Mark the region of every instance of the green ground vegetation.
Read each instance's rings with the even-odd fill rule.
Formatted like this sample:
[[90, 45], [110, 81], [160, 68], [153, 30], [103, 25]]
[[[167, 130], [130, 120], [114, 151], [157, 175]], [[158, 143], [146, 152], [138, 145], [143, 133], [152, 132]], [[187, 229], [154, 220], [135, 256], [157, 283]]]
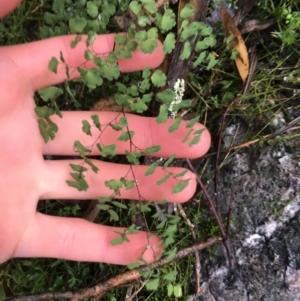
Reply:
[[[96, 34], [122, 32], [115, 18], [124, 15], [130, 6], [135, 26], [129, 24], [127, 37], [120, 35], [116, 38], [118, 45], [106, 61], [97, 59], [91, 51], [86, 51], [86, 60], [94, 60], [98, 67], [91, 70], [80, 69], [82, 80], [70, 82], [37, 92], [35, 96], [41, 132], [45, 140], [55, 139], [56, 126], [51, 123], [51, 115], [58, 114], [60, 110], [89, 110], [97, 100], [114, 95], [119, 104], [129, 107], [138, 114], [150, 114], [148, 106], [156, 92], [163, 108], [153, 113], [161, 123], [166, 119], [168, 113], [166, 109], [174, 95], [172, 91], [159, 92], [158, 88], [165, 85], [167, 79], [165, 70], [146, 70], [130, 74], [120, 74], [116, 61], [117, 57], [127, 58], [138, 47], [145, 52], [152, 52], [156, 46], [156, 37], [164, 41], [164, 51], [171, 56], [178, 41], [185, 43], [180, 59], [187, 59], [191, 56], [190, 39], [197, 39], [196, 49], [197, 53], [189, 71], [183, 104], [175, 109], [192, 106], [190, 99], [197, 99], [190, 112], [209, 128], [215, 143], [221, 131], [221, 117], [233, 100], [239, 98], [230, 109], [222, 130], [233, 124], [240, 124], [243, 128], [242, 136], [232, 140], [230, 146], [256, 141], [258, 145], [283, 143], [282, 139], [274, 138], [267, 141], [264, 137], [299, 116], [300, 79], [299, 74], [299, 48], [300, 2], [288, 0], [259, 0], [240, 24], [241, 29], [246, 21], [257, 20], [266, 22], [274, 18], [274, 24], [265, 29], [254, 29], [243, 35], [248, 49], [253, 49], [249, 58], [258, 57], [247, 93], [241, 93], [243, 85], [234, 63], [234, 55], [227, 45], [218, 12], [220, 6], [226, 6], [230, 12], [238, 9], [238, 1], [208, 1], [206, 17], [214, 16], [208, 23], [195, 24], [189, 21], [194, 9], [190, 4], [178, 13], [178, 4], [171, 4], [157, 13], [154, 7], [154, 1], [84, 0], [24, 0], [18, 8], [0, 23], [0, 45], [14, 45], [66, 34], [87, 34], [91, 44]], [[13, 295], [52, 291], [74, 290], [93, 285], [123, 272], [128, 268], [96, 263], [87, 263], [48, 259], [12, 259], [0, 267], [0, 299]], [[129, 216], [140, 212], [146, 218], [150, 230], [159, 234], [165, 239], [166, 255], [172, 256], [178, 250], [195, 243], [185, 219], [178, 215], [166, 215], [165, 219], [159, 220], [153, 204], [134, 205], [122, 200], [100, 199], [101, 212], [95, 221], [104, 224], [130, 227], [134, 223]], [[194, 270], [195, 258], [190, 256], [156, 270], [134, 286], [134, 291], [139, 291], [131, 300], [186, 300], [195, 292]], [[207, 207], [201, 201], [203, 196], [200, 190], [184, 208], [186, 214], [195, 227], [197, 241], [204, 241], [209, 237], [219, 234], [218, 228]], [[45, 200], [39, 204], [39, 211], [55, 215], [82, 217], [87, 207], [80, 202], [65, 202], [57, 200]], [[88, 189], [84, 179], [85, 167], [95, 168], [89, 160], [88, 151], [78, 141], [75, 146], [85, 165], [73, 165], [74, 182], [67, 183], [80, 191]], [[158, 151], [155, 147], [139, 154], [128, 153], [125, 157], [116, 157], [114, 146], [96, 145], [105, 155], [105, 161], [139, 163], [143, 156]], [[215, 175], [206, 169], [217, 149], [214, 142], [211, 150], [198, 165], [198, 172], [205, 182], [212, 181]], [[127, 288], [123, 287], [107, 293], [103, 300], [124, 300]], [[116, 195], [120, 187], [129, 187], [134, 184], [124, 180], [117, 179], [107, 184]], [[120, 131], [120, 139], [129, 140], [131, 133], [126, 130], [126, 118], [113, 126]], [[83, 121], [83, 131], [89, 135], [90, 126], [102, 126], [95, 116], [92, 120]], [[49, 67], [53, 72], [64, 57], [51, 59]], [[226, 162], [238, 149], [234, 149], [221, 158], [220, 169]], [[297, 138], [296, 132], [291, 132], [289, 139]], [[185, 189], [183, 184], [177, 190]], [[180, 20], [181, 28], [176, 27]], [[74, 39], [73, 46], [79, 41]]]

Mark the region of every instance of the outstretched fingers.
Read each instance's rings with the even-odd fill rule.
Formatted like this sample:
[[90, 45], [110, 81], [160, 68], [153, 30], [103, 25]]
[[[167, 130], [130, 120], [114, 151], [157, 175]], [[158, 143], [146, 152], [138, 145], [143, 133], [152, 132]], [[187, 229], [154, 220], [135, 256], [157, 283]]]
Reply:
[[[75, 35], [68, 35], [47, 39], [40, 41], [13, 46], [0, 47], [0, 55], [11, 59], [21, 70], [24, 76], [32, 86], [32, 89], [35, 91], [41, 88], [60, 83], [68, 79], [66, 73], [66, 66], [70, 67], [70, 79], [72, 79], [80, 77], [79, 73], [76, 68], [81, 66], [88, 68], [94, 66], [91, 61], [87, 61], [84, 55], [87, 48], [86, 43], [87, 36], [82, 36], [82, 40], [77, 44], [75, 48], [70, 48], [70, 43], [75, 39]], [[152, 54], [145, 54], [138, 50], [134, 52], [132, 58], [127, 60], [118, 59], [118, 63], [122, 72], [131, 72], [141, 70], [147, 66], [153, 68], [160, 65], [164, 56], [161, 42], [158, 40], [158, 46]], [[97, 56], [102, 57], [106, 57], [109, 53], [113, 51], [114, 45], [115, 34], [105, 34], [97, 37], [92, 45], [88, 48]], [[60, 61], [60, 53], [62, 53], [65, 63], [61, 62], [58, 65], [56, 74], [48, 70], [48, 64], [53, 56]]]
[[[156, 145], [160, 145], [160, 150], [150, 155], [158, 157], [168, 157], [175, 153], [177, 158], [195, 158], [200, 157], [206, 153], [210, 146], [211, 138], [209, 132], [203, 125], [199, 123], [194, 126], [187, 140], [182, 142], [191, 129], [187, 127], [187, 121], [182, 121], [178, 129], [173, 134], [168, 131], [174, 120], [169, 120], [165, 123], [161, 124], [157, 124], [155, 118], [148, 118], [130, 114], [126, 114], [128, 126], [119, 132], [115, 130], [108, 124], [117, 124], [123, 115], [121, 113], [109, 112], [78, 112], [62, 112], [63, 118], [55, 116], [52, 119], [57, 125], [59, 129], [55, 139], [44, 145], [44, 154], [57, 155], [79, 155], [73, 150], [74, 141], [78, 140], [86, 147], [92, 151], [88, 155], [100, 155], [99, 151], [96, 146], [96, 143], [100, 143], [105, 146], [115, 144], [117, 154], [124, 154], [125, 150], [130, 151], [141, 151], [149, 147]], [[127, 132], [128, 130], [134, 132], [132, 140], [124, 141], [118, 140], [122, 132]], [[91, 125], [91, 135], [83, 134], [82, 125], [83, 120], [88, 121]], [[190, 146], [189, 145], [193, 138], [195, 133], [203, 128], [198, 144]], [[92, 121], [91, 116], [97, 114], [101, 125], [101, 132], [94, 126]]]
[[[107, 163], [92, 159], [93, 164], [99, 168], [98, 173], [93, 172], [90, 167], [84, 164], [89, 170], [84, 173], [89, 189], [80, 192], [66, 184], [67, 180], [74, 181], [70, 175], [72, 171], [70, 164], [82, 165], [84, 160], [66, 160], [64, 161], [46, 161], [47, 177], [44, 177], [40, 199], [94, 199], [112, 195], [113, 191], [108, 188], [106, 182], [115, 179], [137, 180], [137, 185], [130, 189], [121, 189], [121, 198], [154, 201], [165, 199], [171, 202], [185, 202], [193, 196], [196, 188], [196, 182], [193, 173], [187, 172], [181, 179], [175, 176], [184, 170], [169, 167], [165, 170], [158, 166], [153, 175], [145, 176], [145, 172], [150, 166], [135, 166]], [[197, 123], [193, 128], [194, 133], [203, 130], [198, 143], [192, 146], [188, 144], [194, 139], [192, 134], [184, 144], [182, 141], [190, 129], [186, 127], [186, 122], [182, 123], [174, 134], [170, 134], [168, 130], [170, 126], [174, 121], [170, 120], [163, 124], [156, 124], [155, 118], [147, 118], [134, 115], [126, 114], [129, 130], [135, 133], [130, 141], [119, 141], [118, 137], [122, 131], [116, 131], [108, 126], [103, 133], [95, 127], [91, 128], [92, 136], [83, 133], [81, 120], [90, 120], [91, 112], [63, 112], [63, 119], [55, 119], [60, 129], [55, 139], [44, 145], [44, 154], [78, 155], [73, 148], [74, 141], [78, 140], [87, 148], [91, 150], [87, 155], [101, 155], [95, 144], [100, 143], [104, 146], [116, 144], [116, 154], [123, 154], [127, 151], [138, 152], [155, 145], [160, 146], [160, 150], [152, 155], [159, 157], [169, 157], [174, 153], [176, 157], [193, 158], [199, 157], [206, 153], [210, 145], [210, 135], [203, 125]], [[106, 124], [112, 121], [116, 123], [117, 113], [98, 112], [101, 123]], [[189, 181], [188, 186], [179, 193], [170, 193], [179, 181]], [[170, 172], [171, 174], [167, 181], [161, 185], [156, 183]], [[129, 131], [126, 127], [125, 132]]]
[[79, 218], [68, 218], [49, 216], [37, 213], [35, 217], [24, 233], [15, 252], [14, 257], [46, 257], [80, 261], [101, 262], [124, 265], [135, 262], [141, 258], [149, 263], [154, 261], [162, 251], [161, 243], [158, 237], [146, 232], [140, 231], [136, 234], [127, 234], [126, 236], [129, 241], [124, 241], [122, 244], [112, 245], [112, 240], [120, 238], [120, 233], [124, 233], [125, 228], [117, 228], [95, 224]]
[[[120, 185], [119, 193], [115, 195], [116, 198], [142, 200], [143, 201], [161, 201], [165, 199], [171, 202], [181, 203], [187, 201], [194, 195], [196, 188], [196, 180], [194, 174], [188, 170], [182, 177], [178, 175], [186, 170], [184, 168], [170, 167], [165, 170], [158, 166], [154, 173], [149, 175], [144, 174], [150, 166], [133, 166], [104, 162], [97, 160], [92, 160], [93, 164], [100, 169], [95, 173], [89, 168], [84, 174], [86, 182], [89, 187], [86, 191], [79, 191], [75, 188], [68, 185], [66, 181], [74, 181], [70, 174], [75, 172], [70, 168], [70, 163], [82, 166], [82, 160], [52, 160], [46, 162], [47, 171], [40, 177], [43, 178], [42, 190], [40, 194], [40, 199], [97, 199], [100, 197], [108, 197], [114, 195], [114, 190], [111, 189], [109, 182], [113, 180], [117, 181], [123, 178], [128, 181], [132, 181], [134, 185], [131, 188], [125, 185]], [[172, 191], [178, 183], [189, 184], [181, 192], [173, 193]], [[157, 182], [164, 178], [167, 174], [171, 174], [166, 181], [159, 185]]]

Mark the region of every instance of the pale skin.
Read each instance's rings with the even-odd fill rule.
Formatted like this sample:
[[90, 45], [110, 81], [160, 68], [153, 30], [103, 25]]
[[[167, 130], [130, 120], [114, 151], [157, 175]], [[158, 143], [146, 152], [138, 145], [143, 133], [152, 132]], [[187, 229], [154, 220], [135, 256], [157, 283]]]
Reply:
[[[112, 191], [105, 187], [104, 181], [114, 179], [118, 179], [127, 173], [128, 166], [102, 162], [98, 160], [92, 161], [101, 170], [96, 174], [91, 171], [85, 176], [90, 188], [84, 193], [66, 185], [66, 180], [71, 180], [69, 163], [81, 163], [81, 160], [44, 160], [43, 155], [76, 155], [73, 149], [74, 140], [78, 140], [85, 145], [91, 145], [97, 136], [96, 128], [92, 130], [93, 137], [83, 134], [81, 121], [85, 119], [90, 120], [91, 112], [62, 112], [63, 118], [54, 117], [53, 121], [58, 125], [59, 131], [55, 139], [45, 144], [40, 134], [34, 109], [35, 105], [33, 98], [34, 92], [41, 88], [61, 83], [66, 79], [64, 66], [59, 66], [57, 75], [46, 69], [52, 56], [58, 57], [61, 50], [66, 62], [73, 67], [79, 66], [84, 60], [85, 43], [81, 43], [74, 50], [68, 46], [73, 36], [63, 36], [37, 42], [14, 46], [0, 47], [0, 169], [1, 173], [0, 192], [0, 263], [14, 257], [48, 257], [80, 261], [103, 262], [122, 265], [134, 262], [142, 255], [147, 262], [152, 262], [162, 251], [159, 237], [142, 232], [127, 236], [131, 241], [111, 247], [110, 240], [119, 236], [114, 231], [122, 232], [124, 228], [115, 228], [97, 224], [78, 218], [68, 218], [45, 215], [36, 211], [38, 202], [47, 199], [69, 199], [73, 200], [92, 199], [111, 195]], [[205, 129], [199, 143], [191, 148], [181, 142], [187, 131], [183, 124], [176, 133], [170, 135], [167, 130], [172, 121], [157, 126], [154, 118], [146, 118], [129, 114], [127, 116], [130, 129], [136, 133], [132, 141], [142, 149], [157, 144], [161, 145], [161, 150], [155, 155], [169, 157], [176, 150], [177, 157], [194, 158], [199, 157], [206, 153], [210, 145], [210, 133]], [[190, 178], [189, 186], [178, 194], [171, 194], [171, 188], [177, 183], [172, 178], [159, 187], [155, 182], [165, 174], [160, 168], [148, 178], [143, 175], [148, 166], [135, 166], [134, 170], [141, 194], [145, 200], [156, 201], [167, 199], [171, 202], [180, 203], [187, 201], [193, 196], [196, 188], [196, 180], [193, 172], [188, 172], [182, 179]], [[163, 59], [162, 44], [153, 53], [147, 56], [137, 50], [129, 61], [118, 61], [122, 72], [140, 71], [146, 66], [153, 68], [159, 66]], [[114, 35], [102, 35], [97, 38], [93, 47], [98, 54], [104, 54], [113, 50]], [[123, 154], [129, 147], [129, 143], [117, 141], [118, 133], [108, 128], [102, 139], [105, 144], [117, 144], [117, 154]], [[12, 11], [21, 0], [0, 0], [0, 18]], [[139, 199], [137, 189], [121, 190], [121, 197], [127, 199]], [[101, 123], [107, 123], [115, 117], [116, 113], [110, 112], [98, 112]], [[202, 124], [195, 124], [195, 129], [204, 128]], [[176, 173], [182, 169], [170, 168]], [[100, 155], [94, 147], [93, 154]], [[72, 77], [77, 78], [78, 74], [73, 72]]]

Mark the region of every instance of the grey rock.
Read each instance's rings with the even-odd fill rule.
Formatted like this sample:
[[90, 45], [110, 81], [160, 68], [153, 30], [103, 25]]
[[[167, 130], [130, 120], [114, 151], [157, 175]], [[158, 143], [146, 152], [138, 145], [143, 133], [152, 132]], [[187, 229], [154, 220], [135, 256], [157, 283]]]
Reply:
[[287, 144], [261, 148], [257, 146], [241, 151], [233, 156], [222, 169], [220, 175], [219, 197], [222, 203], [221, 209], [225, 216], [228, 209], [228, 202], [233, 192], [233, 219], [230, 230], [233, 253], [235, 264], [234, 268], [229, 267], [223, 245], [221, 244], [216, 248], [212, 257], [204, 252], [201, 253], [202, 262], [201, 277], [203, 293], [193, 300], [210, 301], [300, 301], [300, 169], [297, 157], [300, 152], [300, 148], [293, 148], [293, 153]]

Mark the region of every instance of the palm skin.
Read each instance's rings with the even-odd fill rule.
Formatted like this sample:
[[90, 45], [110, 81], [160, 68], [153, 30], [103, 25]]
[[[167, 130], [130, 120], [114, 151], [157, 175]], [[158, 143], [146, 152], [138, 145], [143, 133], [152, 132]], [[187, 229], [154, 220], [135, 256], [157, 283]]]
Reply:
[[[120, 237], [115, 232], [123, 229], [96, 224], [77, 218], [67, 218], [44, 215], [36, 211], [38, 201], [48, 199], [93, 199], [111, 195], [111, 191], [104, 184], [105, 180], [118, 179], [127, 173], [128, 166], [102, 162], [98, 160], [92, 160], [101, 170], [96, 174], [89, 171], [86, 178], [90, 188], [85, 192], [80, 192], [66, 184], [66, 180], [71, 180], [69, 163], [82, 163], [80, 160], [44, 160], [43, 155], [76, 155], [73, 149], [74, 140], [78, 140], [85, 145], [92, 145], [97, 137], [96, 129], [92, 130], [92, 137], [85, 135], [81, 128], [83, 119], [90, 120], [91, 112], [63, 112], [63, 118], [54, 117], [52, 120], [58, 125], [59, 131], [55, 139], [45, 144], [40, 134], [35, 113], [34, 92], [41, 88], [63, 82], [66, 78], [64, 66], [59, 66], [57, 74], [52, 73], [46, 68], [52, 56], [59, 57], [59, 52], [63, 52], [67, 64], [74, 67], [81, 65], [84, 61], [85, 42], [70, 50], [69, 43], [74, 37], [70, 35], [32, 43], [15, 46], [0, 47], [0, 168], [1, 172], [0, 189], [0, 263], [12, 257], [47, 257], [86, 261], [98, 261], [116, 264], [126, 264], [134, 262], [142, 255], [146, 261], [152, 262], [162, 250], [158, 245], [160, 241], [159, 237], [143, 232], [128, 236], [131, 241], [115, 246], [111, 246], [110, 239]], [[181, 142], [187, 131], [183, 124], [172, 136], [168, 133], [168, 128], [172, 121], [157, 126], [154, 118], [146, 118], [128, 114], [127, 117], [130, 129], [135, 132], [134, 143], [142, 149], [157, 144], [161, 145], [161, 150], [155, 155], [168, 157], [176, 150], [178, 157], [196, 158], [202, 155], [208, 150], [210, 143], [210, 136], [207, 130], [203, 132], [200, 143], [190, 148]], [[155, 184], [165, 173], [159, 168], [152, 176], [144, 177], [146, 166], [134, 166], [134, 172], [140, 189], [121, 190], [121, 197], [127, 199], [139, 199], [140, 193], [145, 200], [158, 201], [165, 198], [173, 202], [184, 202], [191, 198], [196, 188], [195, 176], [190, 172], [185, 175], [183, 179], [191, 179], [188, 187], [180, 193], [171, 195], [171, 189], [176, 183], [175, 179], [170, 179], [160, 187]], [[163, 59], [162, 45], [160, 45], [152, 55], [146, 55], [137, 51], [130, 61], [118, 61], [122, 72], [141, 70], [147, 65], [152, 68], [157, 67]], [[103, 55], [113, 50], [114, 35], [104, 35], [97, 38], [93, 46], [97, 54]], [[128, 142], [117, 141], [118, 133], [108, 129], [102, 136], [104, 144], [117, 143], [117, 154], [122, 154], [130, 147]], [[11, 10], [19, 1], [0, 0], [0, 6], [3, 7], [2, 14]], [[117, 113], [99, 112], [100, 123], [107, 123], [114, 119]], [[198, 129], [203, 127], [200, 123], [193, 128]], [[93, 155], [100, 154], [94, 148]], [[80, 77], [75, 71], [73, 78]], [[182, 170], [173, 168], [176, 173]]]

